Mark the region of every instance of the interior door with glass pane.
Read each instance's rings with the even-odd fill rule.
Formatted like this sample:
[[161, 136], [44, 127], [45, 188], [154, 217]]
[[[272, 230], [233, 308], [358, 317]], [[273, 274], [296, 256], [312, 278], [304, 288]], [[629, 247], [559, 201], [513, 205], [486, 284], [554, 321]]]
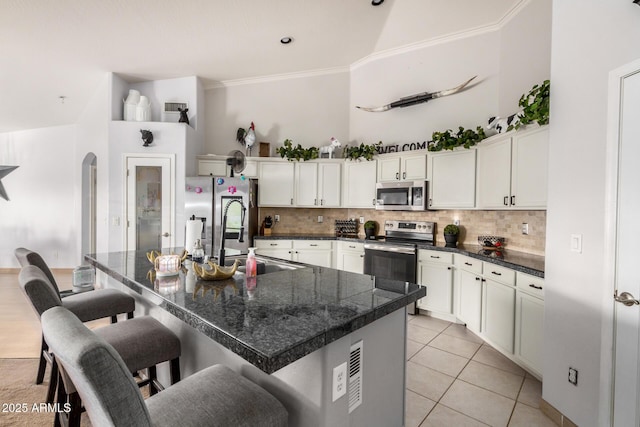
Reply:
[[127, 181], [127, 221], [126, 244], [127, 250], [158, 250], [175, 246], [174, 238], [173, 167], [173, 159], [169, 157], [128, 157], [126, 159]]

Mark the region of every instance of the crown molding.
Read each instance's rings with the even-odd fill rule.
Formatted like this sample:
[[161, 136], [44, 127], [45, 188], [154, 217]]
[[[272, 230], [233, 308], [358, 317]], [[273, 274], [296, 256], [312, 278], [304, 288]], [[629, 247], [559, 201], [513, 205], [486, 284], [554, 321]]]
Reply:
[[343, 73], [350, 72], [350, 66], [339, 66], [341, 67], [336, 67], [304, 71], [278, 74], [256, 77], [220, 81], [208, 86], [206, 89], [214, 89], [234, 86], [264, 83], [273, 82], [298, 78], [306, 78]]

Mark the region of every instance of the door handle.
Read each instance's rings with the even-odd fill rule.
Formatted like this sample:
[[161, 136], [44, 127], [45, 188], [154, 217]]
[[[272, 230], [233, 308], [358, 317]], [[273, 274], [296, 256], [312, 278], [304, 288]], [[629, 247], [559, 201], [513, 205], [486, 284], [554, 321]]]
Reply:
[[512, 197], [511, 195], [511, 199], [510, 201], [511, 205], [515, 205], [515, 195], [513, 195]]
[[170, 235], [170, 233], [166, 232], [162, 234], [162, 237], [169, 237]]
[[402, 177], [404, 179], [406, 179], [406, 172], [403, 172]]
[[504, 196], [503, 203], [506, 206], [508, 206], [508, 196]]
[[617, 289], [614, 293], [614, 300], [623, 304], [626, 306], [640, 305], [640, 301], [636, 300], [633, 295], [627, 292], [622, 292], [618, 297]]

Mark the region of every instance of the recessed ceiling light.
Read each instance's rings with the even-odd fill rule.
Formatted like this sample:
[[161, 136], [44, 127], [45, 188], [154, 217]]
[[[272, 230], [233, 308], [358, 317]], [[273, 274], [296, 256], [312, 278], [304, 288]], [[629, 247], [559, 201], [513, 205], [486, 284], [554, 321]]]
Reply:
[[381, 5], [384, 1], [385, 0], [372, 0], [371, 3], [373, 6], [377, 6]]
[[280, 39], [280, 42], [283, 44], [288, 44], [292, 42], [293, 40], [293, 38], [291, 37], [284, 37]]

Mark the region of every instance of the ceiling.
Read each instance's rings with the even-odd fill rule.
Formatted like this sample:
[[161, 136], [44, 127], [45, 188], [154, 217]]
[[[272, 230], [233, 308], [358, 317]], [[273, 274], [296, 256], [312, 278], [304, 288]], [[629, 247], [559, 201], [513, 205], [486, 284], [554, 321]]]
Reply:
[[[151, 80], [198, 75], [202, 78], [206, 88], [232, 80], [349, 66], [363, 58], [416, 43], [426, 42], [476, 29], [494, 26], [528, 0], [386, 0], [381, 6], [373, 7], [370, 0], [89, 0], [0, 0], [0, 132], [4, 132], [75, 123], [107, 73], [114, 72], [131, 81]], [[278, 41], [285, 36], [293, 37], [293, 43], [285, 46]]]

